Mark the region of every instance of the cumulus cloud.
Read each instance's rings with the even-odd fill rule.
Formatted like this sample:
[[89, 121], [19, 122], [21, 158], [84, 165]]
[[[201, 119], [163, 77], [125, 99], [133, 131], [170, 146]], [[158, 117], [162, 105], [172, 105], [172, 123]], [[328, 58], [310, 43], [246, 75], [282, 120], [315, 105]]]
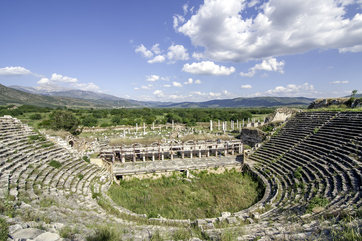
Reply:
[[220, 66], [215, 64], [214, 62], [208, 61], [204, 61], [197, 63], [195, 62], [190, 65], [188, 63], [184, 65], [182, 70], [189, 73], [205, 75], [229, 75], [235, 72], [235, 68], [233, 67], [228, 68], [224, 66]]
[[182, 45], [171, 45], [168, 49], [167, 57], [170, 61], [170, 63], [173, 63], [178, 60], [188, 60], [189, 58], [189, 54], [187, 53], [187, 49]]
[[184, 15], [186, 15], [188, 11], [188, 3], [184, 4], [183, 7]]
[[184, 82], [184, 85], [192, 84], [193, 83], [193, 79], [191, 78], [189, 78], [188, 81]]
[[146, 86], [143, 85], [142, 84], [141, 89], [147, 90], [152, 89], [153, 85], [152, 87], [152, 84], [150, 84]]
[[176, 29], [180, 26], [179, 25], [184, 23], [185, 22], [185, 18], [183, 16], [176, 14], [173, 17], [173, 27], [176, 32], [178, 30]]
[[0, 76], [16, 76], [25, 75], [34, 74], [31, 71], [19, 66], [17, 67], [8, 67], [0, 68]]
[[283, 96], [294, 97], [298, 96], [313, 97], [317, 97], [314, 95], [318, 94], [315, 90], [313, 85], [311, 85], [307, 83], [300, 85], [290, 84], [285, 87], [283, 86], [278, 86], [273, 89], [268, 90], [265, 92], [259, 92], [254, 95], [255, 96]]
[[199, 79], [195, 81], [195, 84], [201, 84], [202, 83]]
[[181, 83], [177, 82], [173, 82], [173, 86], [176, 87], [183, 87]]
[[72, 84], [73, 87], [86, 91], [95, 91], [100, 92], [100, 88], [96, 85], [94, 83], [90, 82], [91, 83], [76, 83]]
[[241, 89], [250, 89], [253, 87], [250, 85], [241, 85]]
[[166, 84], [163, 86], [168, 88], [172, 86], [168, 84], [167, 84]]
[[47, 78], [43, 78], [36, 83], [41, 84], [45, 84], [50, 83], [50, 80]]
[[59, 74], [53, 73], [50, 80], [53, 81], [57, 82], [70, 83], [75, 83], [79, 81], [75, 78], [72, 78], [67, 76], [63, 76]]
[[[356, 8], [350, 5], [357, 3], [361, 6], [361, 1], [346, 0], [298, 0], [294, 1], [286, 0], [269, 0], [260, 5], [258, 1], [222, 0], [206, 0], [200, 7], [198, 11], [181, 25], [181, 21], [174, 22], [175, 31], [189, 37], [194, 46], [204, 47], [203, 57], [215, 61], [243, 62], [291, 54], [304, 53], [313, 49], [337, 49], [341, 52], [362, 52], [362, 15], [351, 10]], [[257, 13], [250, 17], [245, 17], [249, 7], [254, 7]]]
[[278, 62], [277, 61], [275, 58], [269, 58], [271, 59], [263, 60], [261, 64], [256, 64], [254, 67], [250, 68], [248, 73], [245, 73], [241, 72], [240, 75], [244, 77], [253, 77], [256, 73], [258, 70], [271, 71], [275, 71], [283, 74], [284, 73], [283, 68], [285, 64], [284, 61]]
[[137, 53], [141, 53], [144, 57], [149, 58], [151, 58], [153, 55], [153, 53], [149, 50], [142, 44], [136, 48], [135, 51]]
[[154, 82], [159, 80], [161, 78], [157, 75], [150, 75], [152, 76], [147, 76], [146, 82], [147, 81]]
[[330, 84], [347, 84], [350, 82], [348, 81], [332, 81], [334, 82], [330, 82]]
[[154, 91], [153, 95], [156, 95], [158, 97], [163, 97], [164, 95], [162, 91], [163, 90], [157, 90], [155, 91]]
[[156, 62], [160, 63], [164, 62], [166, 58], [162, 55], [156, 55], [154, 59], [146, 61], [149, 63], [158, 63]]
[[160, 54], [161, 52], [160, 47], [159, 49], [159, 44], [156, 44], [152, 46], [151, 50], [156, 54]]

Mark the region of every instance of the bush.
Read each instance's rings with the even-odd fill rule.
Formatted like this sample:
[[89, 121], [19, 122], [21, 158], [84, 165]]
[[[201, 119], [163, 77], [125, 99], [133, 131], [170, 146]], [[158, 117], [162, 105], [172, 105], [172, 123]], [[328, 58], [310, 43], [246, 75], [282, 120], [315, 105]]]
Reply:
[[8, 237], [8, 230], [9, 224], [4, 220], [6, 219], [0, 218], [0, 241], [7, 241]]
[[93, 116], [88, 115], [88, 116], [85, 117], [82, 121], [82, 123], [83, 125], [88, 127], [97, 126], [98, 122], [97, 118], [96, 118]]
[[86, 162], [90, 163], [90, 160], [88, 156], [83, 156], [83, 158], [82, 159]]
[[111, 231], [108, 227], [99, 227], [95, 230], [95, 234], [93, 235], [88, 236], [86, 239], [88, 241], [109, 241], [117, 239], [115, 233]]
[[41, 120], [42, 118], [41, 114], [37, 113], [31, 115], [30, 114], [29, 119], [34, 120]]
[[317, 196], [316, 196], [312, 198], [309, 203], [307, 209], [308, 212], [312, 212], [315, 207], [324, 207], [329, 204], [329, 200], [325, 198], [321, 198]]
[[49, 165], [55, 168], [60, 168], [62, 165], [60, 162], [52, 160], [52, 161], [49, 162]]

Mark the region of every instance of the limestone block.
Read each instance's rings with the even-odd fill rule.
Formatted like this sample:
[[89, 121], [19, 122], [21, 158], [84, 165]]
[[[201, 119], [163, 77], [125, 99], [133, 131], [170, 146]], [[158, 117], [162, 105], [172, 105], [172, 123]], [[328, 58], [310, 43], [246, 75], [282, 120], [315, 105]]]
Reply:
[[236, 218], [234, 217], [227, 217], [226, 219], [229, 225], [230, 224], [236, 224], [238, 222]]
[[12, 238], [13, 239], [34, 239], [38, 237], [40, 235], [46, 232], [43, 230], [38, 229], [34, 228], [29, 228], [27, 229], [22, 229], [17, 231], [10, 235]]
[[250, 218], [245, 219], [251, 224], [253, 224], [255, 222]]
[[20, 224], [17, 224], [9, 226], [9, 228], [8, 229], [10, 234], [20, 229], [24, 229], [23, 228]]
[[231, 214], [230, 212], [222, 212], [221, 215], [222, 218], [226, 218], [232, 215]]
[[196, 225], [199, 226], [207, 225], [207, 222], [203, 219], [197, 219], [196, 221]]
[[252, 214], [252, 217], [256, 220], [260, 220], [260, 216], [258, 212], [256, 212]]
[[44, 233], [39, 235], [35, 240], [36, 241], [54, 241], [59, 239], [60, 237], [59, 235], [55, 233], [46, 232]]

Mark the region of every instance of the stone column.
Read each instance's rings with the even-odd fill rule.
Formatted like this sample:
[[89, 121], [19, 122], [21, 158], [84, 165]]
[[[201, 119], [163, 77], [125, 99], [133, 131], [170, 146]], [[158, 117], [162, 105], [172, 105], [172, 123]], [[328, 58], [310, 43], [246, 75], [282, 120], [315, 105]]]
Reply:
[[152, 156], [152, 161], [155, 161], [155, 156], [153, 151]]
[[201, 150], [199, 150], [199, 158], [201, 158]]
[[143, 133], [145, 136], [146, 131], [145, 133], [145, 123], [143, 123]]
[[193, 152], [191, 150], [190, 155], [190, 159], [194, 158], [193, 157]]
[[152, 129], [154, 132], [154, 121], [152, 124]]
[[250, 118], [248, 118], [248, 123], [250, 123]]
[[218, 120], [218, 129], [220, 132], [220, 120]]
[[213, 131], [212, 120], [210, 120], [210, 131]]
[[242, 127], [244, 127], [244, 118], [242, 122]]
[[174, 131], [174, 120], [172, 120], [172, 131]]
[[143, 162], [145, 162], [145, 154], [143, 152], [142, 160], [143, 158]]
[[225, 131], [227, 131], [227, 121], [225, 121]]

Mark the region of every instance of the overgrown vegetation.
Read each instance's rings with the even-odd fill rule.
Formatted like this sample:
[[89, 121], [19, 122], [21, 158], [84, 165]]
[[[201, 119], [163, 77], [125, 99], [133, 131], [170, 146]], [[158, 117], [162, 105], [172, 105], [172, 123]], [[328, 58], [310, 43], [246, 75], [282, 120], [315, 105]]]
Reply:
[[8, 230], [9, 224], [4, 220], [6, 219], [4, 219], [0, 217], [0, 241], [7, 241], [9, 232]]
[[312, 198], [309, 203], [307, 207], [307, 212], [312, 212], [314, 208], [322, 207], [322, 208], [328, 205], [330, 201], [328, 199], [319, 197], [320, 196], [316, 196]]
[[60, 168], [62, 165], [60, 162], [53, 160], [52, 159], [49, 163], [49, 165], [55, 168]]
[[140, 214], [146, 214], [150, 217], [156, 217], [159, 215], [166, 218], [181, 219], [193, 219], [219, 216], [222, 211], [235, 212], [246, 208], [252, 205], [258, 201], [263, 193], [263, 188], [249, 175], [238, 172], [234, 170], [220, 174], [215, 174], [202, 171], [199, 173], [192, 173], [197, 178], [191, 179], [186, 179], [176, 174], [170, 177], [163, 177], [155, 180], [149, 179], [145, 179], [141, 181], [135, 178], [129, 181], [122, 181], [120, 186], [114, 185], [109, 189], [108, 194], [117, 204]]

